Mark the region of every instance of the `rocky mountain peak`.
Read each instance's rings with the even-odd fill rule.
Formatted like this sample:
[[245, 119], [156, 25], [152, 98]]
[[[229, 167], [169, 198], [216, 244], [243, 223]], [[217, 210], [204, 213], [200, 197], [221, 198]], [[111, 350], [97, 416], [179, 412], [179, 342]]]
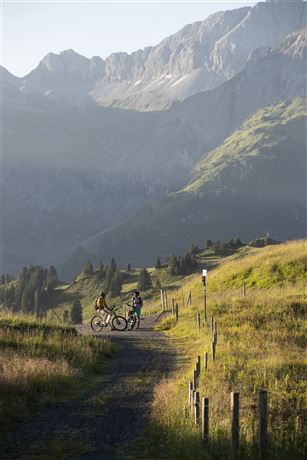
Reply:
[[283, 41], [278, 49], [279, 52], [283, 54], [288, 55], [294, 56], [302, 58], [306, 55], [307, 33], [307, 28], [305, 28], [294, 32], [288, 35]]
[[83, 80], [92, 79], [96, 79], [103, 76], [104, 62], [100, 57], [94, 57], [89, 59], [77, 53], [71, 49], [62, 51], [58, 54], [52, 53], [48, 53], [40, 62], [37, 69], [45, 73], [49, 72], [53, 74], [66, 79], [75, 78]]

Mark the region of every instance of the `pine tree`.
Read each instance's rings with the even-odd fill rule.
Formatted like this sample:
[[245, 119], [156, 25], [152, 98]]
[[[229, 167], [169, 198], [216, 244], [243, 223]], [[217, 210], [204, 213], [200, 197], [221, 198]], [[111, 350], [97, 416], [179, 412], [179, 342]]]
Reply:
[[106, 281], [105, 286], [106, 284], [106, 290], [110, 290], [112, 281], [114, 277], [116, 270], [117, 269], [115, 261], [113, 257], [107, 267], [106, 274]]
[[188, 247], [188, 252], [193, 255], [198, 253], [199, 252], [199, 248], [194, 244], [191, 244], [189, 248]]
[[81, 302], [77, 299], [76, 299], [73, 304], [71, 311], [71, 320], [73, 324], [78, 324], [82, 323], [82, 307]]
[[217, 252], [221, 249], [221, 245], [219, 240], [217, 240], [214, 244], [214, 251]]
[[170, 255], [168, 259], [169, 269], [170, 275], [177, 275], [178, 273], [179, 266], [177, 257], [174, 255]]
[[83, 274], [90, 276], [94, 274], [93, 266], [91, 262], [89, 261], [87, 261], [84, 266], [83, 270]]
[[235, 245], [234, 242], [234, 238], [231, 238], [228, 244], [230, 248], [231, 246], [231, 248]]
[[207, 239], [209, 240], [206, 240], [205, 247], [206, 249], [210, 248], [213, 244], [212, 240], [211, 239]]
[[151, 288], [152, 287], [152, 283], [150, 275], [145, 267], [140, 272], [138, 279], [137, 288], [140, 290], [147, 290]]
[[34, 293], [34, 311], [37, 318], [40, 318], [41, 316], [41, 292], [40, 288], [37, 288]]
[[234, 245], [238, 247], [242, 246], [243, 244], [240, 239], [239, 237], [236, 237], [234, 241]]
[[120, 271], [117, 270], [114, 275], [110, 285], [110, 290], [109, 288], [110, 293], [113, 297], [116, 296], [120, 295], [120, 294], [122, 287], [122, 276], [120, 272]]
[[49, 268], [48, 272], [50, 276], [51, 276], [57, 281], [58, 281], [57, 274], [55, 267], [52, 264]]
[[127, 271], [130, 272], [131, 272], [131, 265], [129, 262], [127, 265]]
[[102, 262], [100, 261], [98, 264], [97, 268], [98, 276], [100, 280], [103, 280], [105, 276], [104, 266]]
[[160, 269], [161, 267], [161, 261], [159, 256], [158, 256], [155, 266], [156, 269]]
[[23, 312], [26, 313], [31, 313], [31, 312], [33, 309], [33, 305], [32, 292], [29, 286], [26, 286], [23, 291], [22, 293], [21, 300], [21, 307]]
[[57, 274], [54, 266], [52, 265], [51, 265], [48, 270], [46, 282], [46, 288], [48, 293], [52, 293], [55, 288], [57, 283]]

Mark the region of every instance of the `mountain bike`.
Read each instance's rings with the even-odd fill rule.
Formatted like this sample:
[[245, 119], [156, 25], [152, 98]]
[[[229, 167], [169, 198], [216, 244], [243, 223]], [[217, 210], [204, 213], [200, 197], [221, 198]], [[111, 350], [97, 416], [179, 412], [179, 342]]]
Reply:
[[132, 330], [135, 326], [138, 320], [138, 318], [135, 311], [134, 306], [128, 303], [126, 304], [129, 308], [127, 320], [127, 326], [129, 330]]
[[91, 319], [91, 327], [94, 332], [102, 332], [103, 328], [108, 326], [112, 329], [114, 329], [118, 331], [122, 331], [126, 330], [127, 326], [127, 321], [124, 317], [117, 314], [115, 310], [116, 306], [110, 307], [105, 308], [107, 311], [103, 310], [103, 312], [96, 315]]

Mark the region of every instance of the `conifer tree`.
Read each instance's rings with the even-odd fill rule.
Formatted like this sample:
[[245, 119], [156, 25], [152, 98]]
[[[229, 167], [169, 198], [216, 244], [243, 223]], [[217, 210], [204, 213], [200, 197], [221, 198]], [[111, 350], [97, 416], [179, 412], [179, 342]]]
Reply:
[[205, 248], [207, 249], [211, 247], [212, 247], [213, 243], [211, 239], [207, 239], [205, 244]]
[[110, 293], [113, 297], [119, 295], [121, 291], [122, 287], [122, 276], [119, 270], [116, 270], [116, 271], [113, 277], [110, 286], [110, 290], [109, 288]]
[[140, 290], [147, 290], [151, 288], [152, 287], [152, 283], [150, 275], [145, 267], [140, 272], [138, 279], [137, 288]]
[[98, 276], [100, 280], [103, 280], [105, 276], [105, 272], [103, 263], [100, 260], [97, 267]]
[[93, 266], [91, 262], [89, 261], [87, 261], [84, 266], [83, 270], [83, 274], [90, 276], [94, 274]]
[[74, 324], [78, 324], [82, 323], [82, 307], [81, 302], [77, 299], [76, 299], [73, 304], [71, 311], [71, 322]]
[[127, 265], [127, 271], [130, 272], [131, 272], [131, 265], [129, 262]]
[[158, 256], [155, 266], [156, 269], [160, 269], [161, 267], [161, 261], [159, 256]]
[[21, 307], [23, 312], [26, 313], [31, 313], [31, 312], [33, 309], [33, 305], [32, 292], [29, 286], [26, 286], [23, 291], [22, 293], [21, 302]]
[[234, 245], [239, 247], [240, 246], [244, 245], [243, 244], [240, 239], [239, 237], [236, 237], [234, 241]]
[[37, 288], [34, 293], [34, 311], [37, 318], [40, 318], [41, 316], [41, 289], [39, 288]]
[[106, 274], [106, 290], [110, 290], [112, 281], [113, 279], [117, 268], [116, 263], [114, 258], [113, 257], [107, 267]]
[[177, 257], [173, 254], [170, 256], [169, 257], [168, 261], [169, 267], [169, 271], [171, 275], [176, 275], [178, 274], [178, 270], [179, 266]]
[[49, 267], [48, 274], [52, 277], [57, 281], [58, 281], [57, 274], [55, 267], [52, 265]]

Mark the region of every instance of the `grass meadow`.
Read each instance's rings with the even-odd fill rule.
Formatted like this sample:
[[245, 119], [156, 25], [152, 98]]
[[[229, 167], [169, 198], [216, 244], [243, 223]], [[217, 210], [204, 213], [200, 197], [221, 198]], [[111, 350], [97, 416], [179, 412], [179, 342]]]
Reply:
[[[179, 304], [179, 321], [172, 315], [168, 316], [157, 326], [168, 335], [178, 354], [178, 368], [169, 379], [165, 379], [156, 386], [151, 411], [150, 425], [143, 441], [142, 458], [155, 459], [231, 459], [230, 438], [230, 391], [240, 391], [240, 459], [258, 459], [257, 444], [257, 416], [256, 412], [257, 390], [263, 388], [268, 391], [269, 403], [269, 458], [281, 460], [296, 460], [305, 458], [303, 425], [306, 405], [306, 324], [307, 294], [305, 287], [307, 282], [306, 271], [306, 241], [299, 241], [277, 246], [272, 246], [243, 255], [239, 253], [225, 260], [214, 270], [208, 273], [207, 287], [208, 322], [203, 321], [203, 290], [200, 274], [187, 277], [182, 283], [185, 297], [190, 290], [192, 294], [192, 307], [181, 307], [181, 289], [171, 293]], [[210, 409], [210, 441], [208, 447], [203, 445], [200, 432], [194, 425], [188, 409], [188, 384], [192, 379], [193, 371], [198, 354], [201, 356], [201, 372], [199, 388], [201, 397], [208, 397]], [[211, 315], [217, 322], [218, 337], [215, 363], [211, 357]], [[209, 356], [208, 370], [204, 371], [203, 358], [205, 351]], [[243, 282], [247, 284], [246, 297], [241, 297], [240, 290]], [[198, 328], [196, 319], [198, 311], [202, 316], [201, 329]]]
[[75, 328], [53, 323], [49, 321], [38, 321], [35, 317], [8, 314], [0, 312], [0, 431], [9, 430], [20, 420], [29, 415], [33, 415], [33, 411], [46, 402], [71, 394], [81, 388], [83, 384], [89, 383], [91, 377], [100, 371], [107, 357], [111, 355], [112, 349], [109, 341], [92, 337], [77, 335]]

